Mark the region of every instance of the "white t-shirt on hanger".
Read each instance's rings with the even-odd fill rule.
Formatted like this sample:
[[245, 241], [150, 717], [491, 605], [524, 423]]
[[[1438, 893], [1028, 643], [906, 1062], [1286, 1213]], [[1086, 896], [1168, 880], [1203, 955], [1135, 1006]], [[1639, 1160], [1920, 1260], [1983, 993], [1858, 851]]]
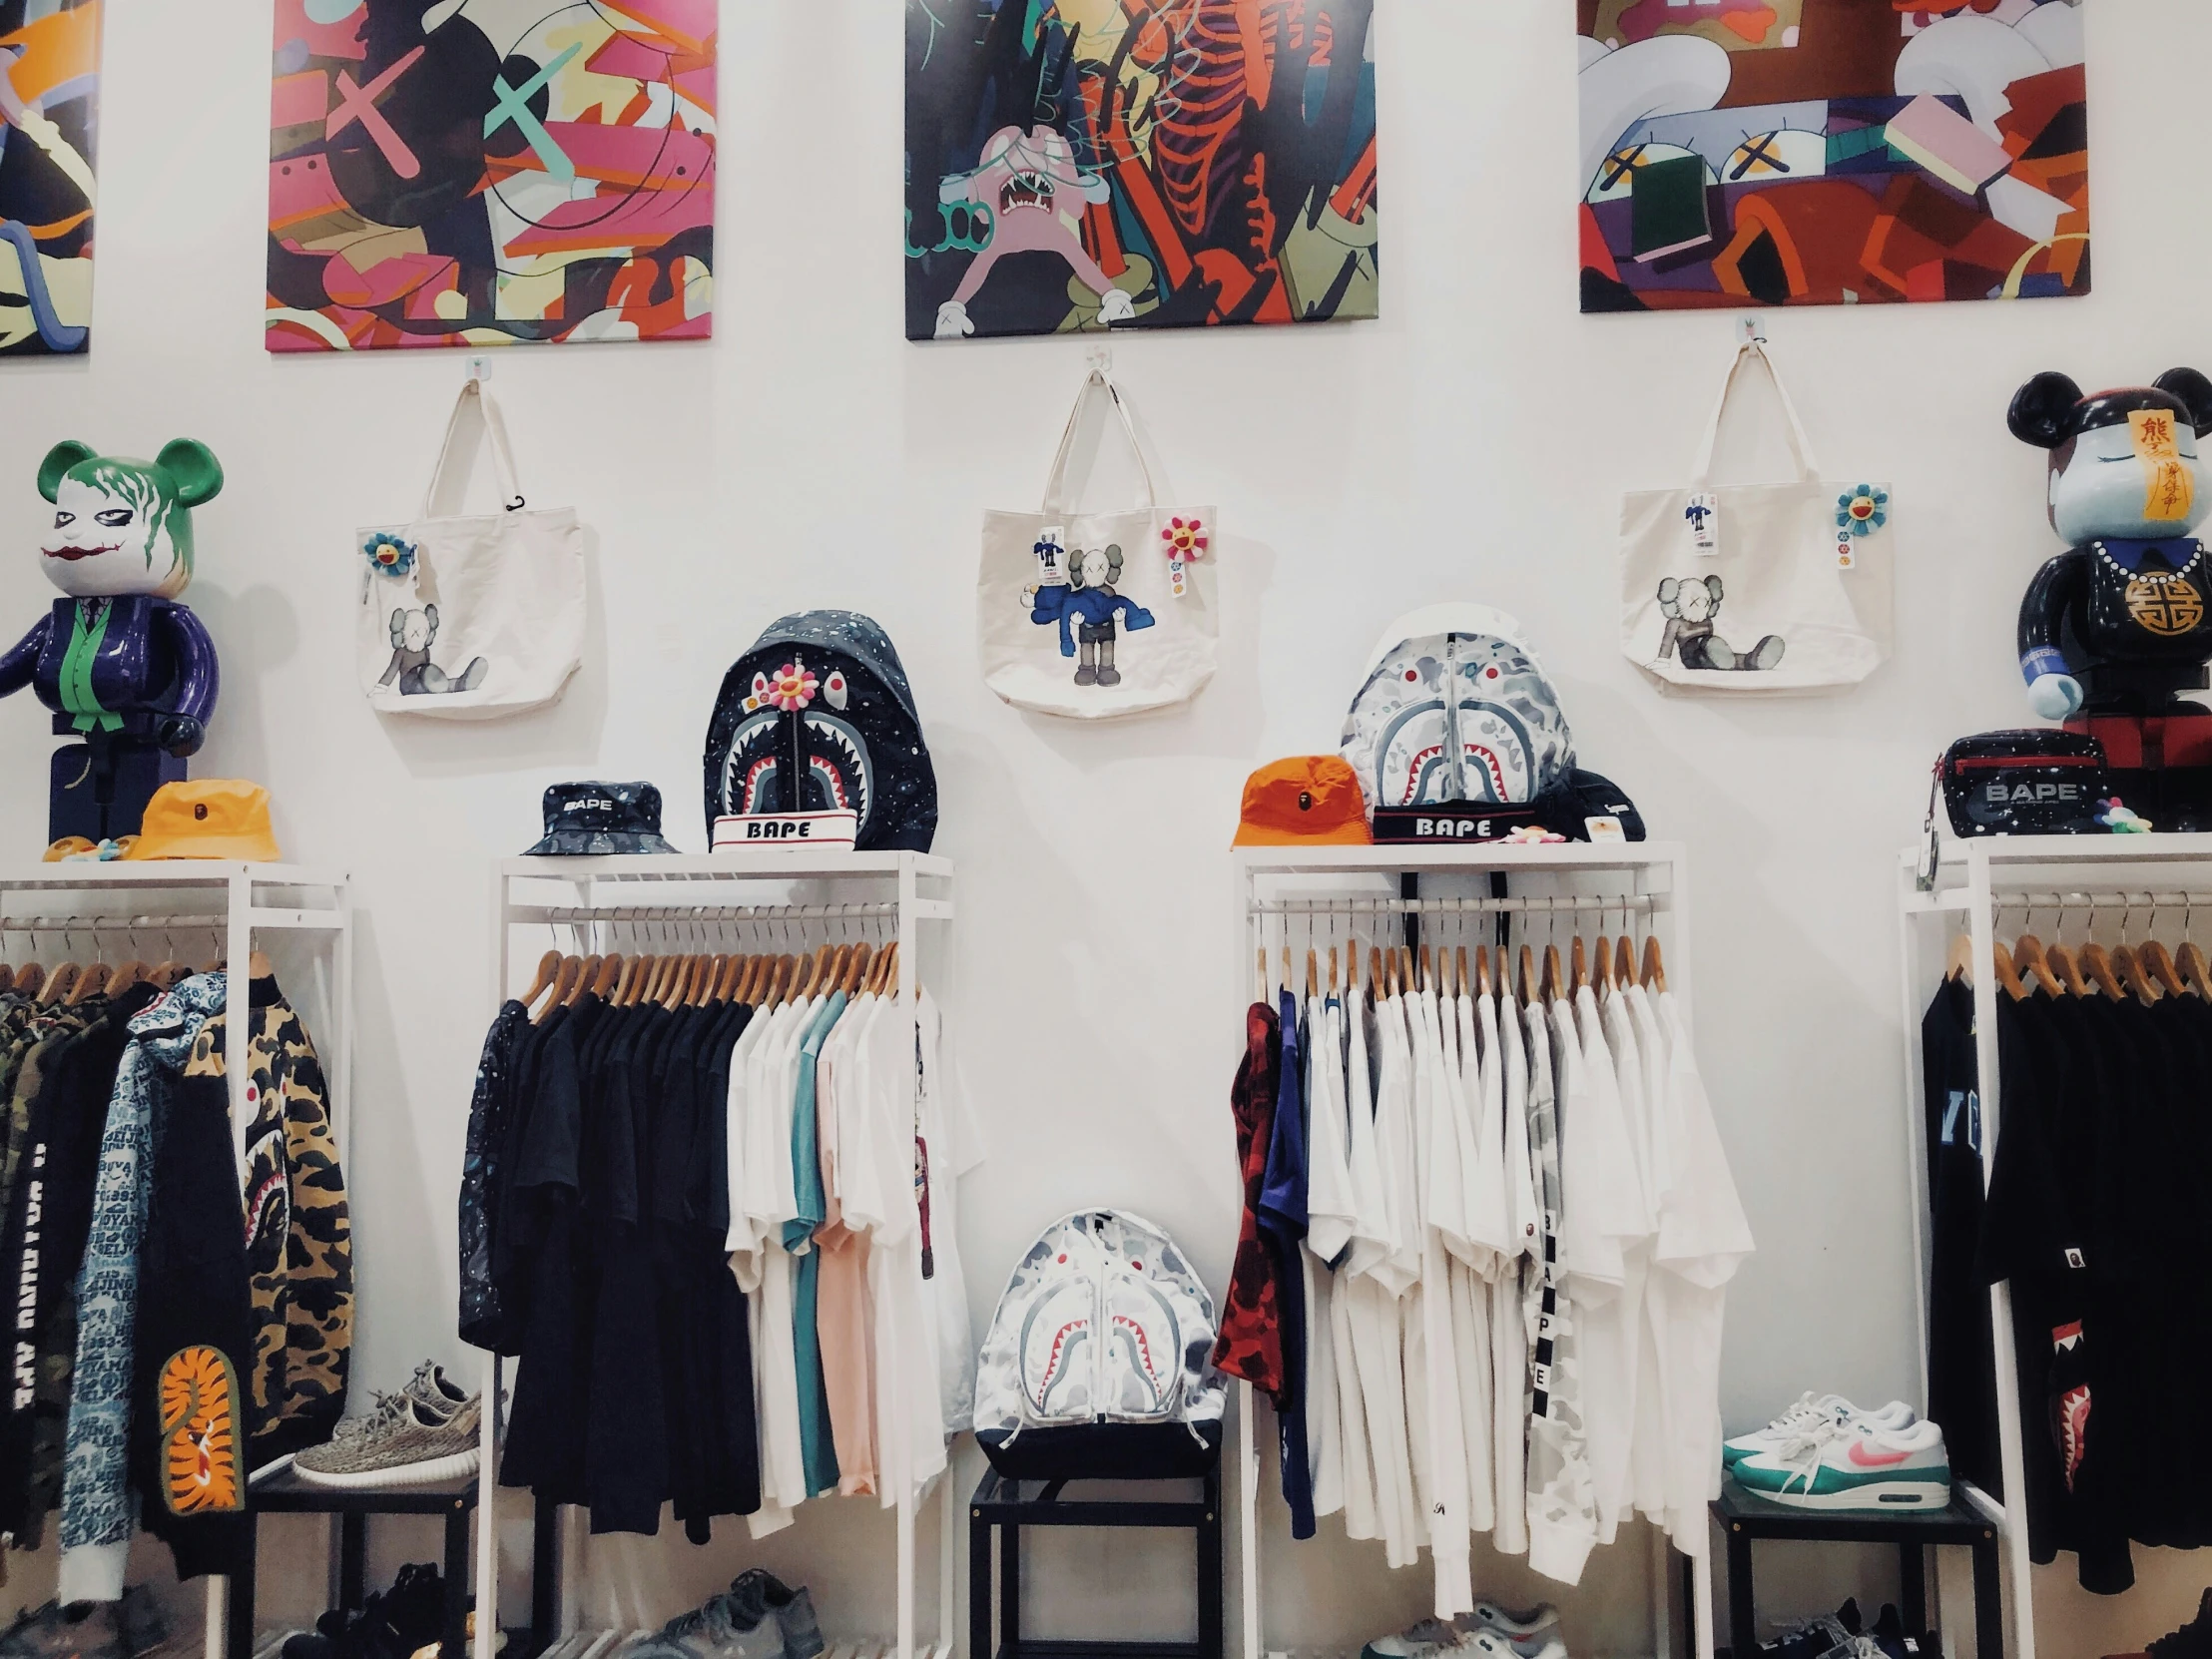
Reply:
[[1518, 1015], [1508, 995], [1501, 1018], [1496, 997], [1485, 996], [1477, 1010], [1489, 1051], [1498, 1057], [1495, 1082], [1501, 1117], [1501, 1177], [1512, 1240], [1491, 1290], [1493, 1353], [1492, 1458], [1495, 1487], [1495, 1527], [1492, 1546], [1505, 1555], [1522, 1555], [1528, 1551], [1526, 1478], [1529, 1345], [1523, 1280], [1532, 1268], [1530, 1253], [1538, 1228], [1527, 1150], [1527, 1068]]

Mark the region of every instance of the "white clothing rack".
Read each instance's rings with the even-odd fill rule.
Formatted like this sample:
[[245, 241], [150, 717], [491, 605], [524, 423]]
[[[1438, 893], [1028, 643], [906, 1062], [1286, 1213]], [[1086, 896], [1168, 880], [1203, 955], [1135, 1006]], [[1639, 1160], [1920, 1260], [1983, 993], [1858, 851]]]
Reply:
[[[1539, 943], [1552, 917], [1633, 914], [1660, 934], [1672, 989], [1686, 1024], [1691, 1019], [1686, 852], [1680, 842], [1639, 842], [1457, 845], [1250, 846], [1234, 850], [1235, 919], [1245, 943], [1233, 982], [1238, 1009], [1248, 1004], [1255, 952], [1271, 946], [1269, 920], [1285, 945], [1291, 917], [1376, 916], [1413, 924], [1422, 919], [1540, 917], [1544, 923], [1524, 922], [1523, 938]], [[1264, 1659], [1259, 1511], [1261, 1484], [1254, 1387], [1238, 1382], [1239, 1557], [1243, 1659]], [[1699, 1550], [1685, 1553], [1692, 1606], [1692, 1652], [1696, 1659], [1714, 1659], [1711, 1539], [1701, 1532]], [[1666, 1534], [1653, 1526], [1651, 1592], [1656, 1659], [1670, 1659], [1673, 1617]], [[1421, 896], [1409, 889], [1420, 880], [1481, 880], [1489, 891]], [[1377, 881], [1388, 881], [1396, 892], [1375, 890]]]
[[[866, 931], [872, 922], [898, 941], [897, 995], [912, 1008], [918, 991], [919, 923], [953, 918], [951, 860], [915, 852], [864, 853], [772, 847], [706, 855], [664, 854], [511, 857], [495, 866], [493, 907], [497, 940], [493, 1008], [517, 992], [518, 976], [548, 944], [517, 948], [516, 928], [551, 928], [586, 948], [625, 948], [624, 931], [636, 928], [678, 950], [711, 927], [761, 929], [759, 947], [770, 949], [794, 927], [820, 923], [827, 932]], [[916, 1495], [909, 1484], [897, 1493], [897, 1643], [885, 1659], [952, 1659], [955, 1627], [954, 1558], [957, 1540], [953, 1470], [949, 1462], [939, 1481], [939, 1632], [936, 1642], [916, 1647]], [[499, 1410], [482, 1413], [476, 1573], [480, 1599], [496, 1600], [498, 1558], [495, 1512], [498, 1490]], [[563, 1525], [559, 1547], [564, 1592], [560, 1631], [535, 1633], [553, 1646], [569, 1639], [579, 1545], [576, 1526]], [[480, 1357], [483, 1399], [500, 1400], [502, 1360], [489, 1353]], [[493, 1659], [497, 1617], [478, 1619], [471, 1659]], [[893, 896], [844, 903], [825, 895], [856, 887], [878, 890], [888, 885]], [[544, 902], [548, 889], [569, 902]]]
[[[350, 1162], [350, 1100], [352, 1021], [352, 904], [347, 873], [274, 863], [175, 859], [56, 862], [0, 869], [0, 942], [16, 932], [40, 939], [82, 933], [167, 937], [207, 934], [222, 950], [226, 966], [226, 1009], [240, 1008], [257, 935], [267, 930], [328, 935], [333, 957], [327, 1014], [308, 1027], [323, 1047], [333, 1133], [342, 1167]], [[241, 1022], [234, 1020], [226, 1072], [234, 1149], [243, 1175], [246, 1139], [252, 1124]], [[228, 1648], [229, 1581], [215, 1576], [207, 1580], [206, 1659], [223, 1659]], [[152, 899], [205, 904], [214, 895], [224, 903], [221, 912], [151, 907]]]
[[[1907, 1142], [1910, 1153], [1922, 1401], [1927, 1404], [1929, 1172], [1926, 1168], [1923, 1057], [1918, 1033], [1929, 998], [1943, 972], [1949, 936], [1963, 924], [1972, 940], [1977, 1086], [1981, 1118], [1983, 1174], [1986, 1187], [2001, 1132], [2002, 1112], [1993, 957], [1999, 915], [2096, 912], [2088, 921], [2116, 939], [2119, 928], [2156, 910], [2190, 910], [2197, 899], [2212, 913], [2212, 834], [2155, 834], [2010, 836], [1942, 841], [1933, 890], [1922, 891], [1917, 875], [1924, 848], [1901, 855], [1899, 882], [1904, 958]], [[2018, 1659], [2036, 1659], [2033, 1588], [2026, 1512], [2023, 1425], [2015, 1365], [2009, 1285], [1998, 1284], [1990, 1296], [2002, 1501], [1961, 1477], [1956, 1487], [2001, 1530], [2008, 1578], [2009, 1650]]]

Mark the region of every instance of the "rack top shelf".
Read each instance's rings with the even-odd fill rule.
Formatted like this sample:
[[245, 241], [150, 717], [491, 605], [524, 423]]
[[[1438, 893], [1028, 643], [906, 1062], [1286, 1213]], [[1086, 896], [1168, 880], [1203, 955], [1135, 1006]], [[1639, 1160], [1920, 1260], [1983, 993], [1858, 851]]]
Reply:
[[1233, 849], [1237, 867], [1244, 873], [1295, 874], [1432, 872], [1617, 870], [1667, 866], [1681, 862], [1684, 850], [1681, 842], [1648, 840], [1640, 842], [1574, 842], [1543, 844], [1486, 843], [1444, 846], [1410, 844], [1310, 846], [1246, 846]]
[[[2153, 834], [1992, 836], [1967, 840], [1944, 837], [1940, 852], [1941, 869], [1961, 872], [1979, 855], [1992, 866], [2081, 864], [2098, 865], [2212, 861], [2212, 834]], [[1907, 866], [1915, 865], [1926, 843], [1905, 849], [1900, 856]]]
[[275, 886], [337, 887], [348, 883], [346, 872], [291, 864], [203, 859], [157, 859], [140, 861], [74, 862], [0, 864], [0, 889], [88, 890], [107, 887], [204, 888], [225, 886], [242, 875], [256, 883]]
[[949, 878], [954, 870], [950, 858], [914, 852], [852, 852], [766, 848], [715, 854], [635, 854], [589, 857], [559, 856], [518, 856], [501, 859], [498, 868], [504, 877], [532, 877], [580, 882], [588, 879], [624, 882], [706, 882], [720, 880], [893, 878], [910, 867], [919, 876]]

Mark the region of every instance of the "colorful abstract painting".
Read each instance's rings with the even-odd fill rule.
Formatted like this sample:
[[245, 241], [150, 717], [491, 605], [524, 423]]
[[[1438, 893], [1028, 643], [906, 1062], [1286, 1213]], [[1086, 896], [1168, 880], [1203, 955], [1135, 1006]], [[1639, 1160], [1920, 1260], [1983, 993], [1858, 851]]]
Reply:
[[103, 6], [100, 0], [0, 0], [0, 355], [51, 355], [86, 350], [91, 318], [96, 192], [95, 161]]
[[2078, 0], [1578, 0], [1581, 301], [1585, 311], [2018, 298], [2085, 294], [2090, 289], [2089, 193], [2082, 9]]
[[266, 339], [272, 352], [707, 337], [712, 325], [717, 0], [276, 0]]
[[1372, 0], [906, 0], [906, 333], [915, 339], [1371, 317], [1378, 315], [1379, 222]]

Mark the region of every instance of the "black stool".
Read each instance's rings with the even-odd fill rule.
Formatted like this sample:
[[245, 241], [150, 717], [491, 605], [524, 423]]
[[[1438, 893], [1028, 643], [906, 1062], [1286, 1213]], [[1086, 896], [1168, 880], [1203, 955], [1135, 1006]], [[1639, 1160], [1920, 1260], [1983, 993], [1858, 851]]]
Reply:
[[1925, 1548], [1939, 1545], [1963, 1545], [1972, 1551], [1975, 1659], [2004, 1659], [1996, 1526], [1955, 1492], [1947, 1508], [1889, 1512], [1807, 1510], [1779, 1504], [1751, 1494], [1731, 1477], [1723, 1479], [1723, 1495], [1710, 1506], [1725, 1535], [1728, 1555], [1731, 1644], [1736, 1659], [1748, 1659], [1757, 1652], [1752, 1546], [1757, 1540], [1897, 1545], [1901, 1559], [1903, 1614], [1908, 1630], [1916, 1635], [1928, 1626]]
[[[1025, 1497], [1022, 1483], [987, 1469], [970, 1506], [970, 1659], [1224, 1659], [1224, 1538], [1218, 1458], [1203, 1476], [1203, 1498], [1196, 1502], [1146, 1499], [1061, 1500], [1066, 1481], [1029, 1482], [1037, 1490]], [[1194, 1643], [1168, 1642], [1025, 1640], [1021, 1634], [1021, 1530], [1036, 1527], [1190, 1529], [1197, 1537], [1199, 1639]], [[997, 1589], [998, 1643], [993, 1645], [993, 1570], [992, 1529], [1000, 1530], [1003, 1561]]]

